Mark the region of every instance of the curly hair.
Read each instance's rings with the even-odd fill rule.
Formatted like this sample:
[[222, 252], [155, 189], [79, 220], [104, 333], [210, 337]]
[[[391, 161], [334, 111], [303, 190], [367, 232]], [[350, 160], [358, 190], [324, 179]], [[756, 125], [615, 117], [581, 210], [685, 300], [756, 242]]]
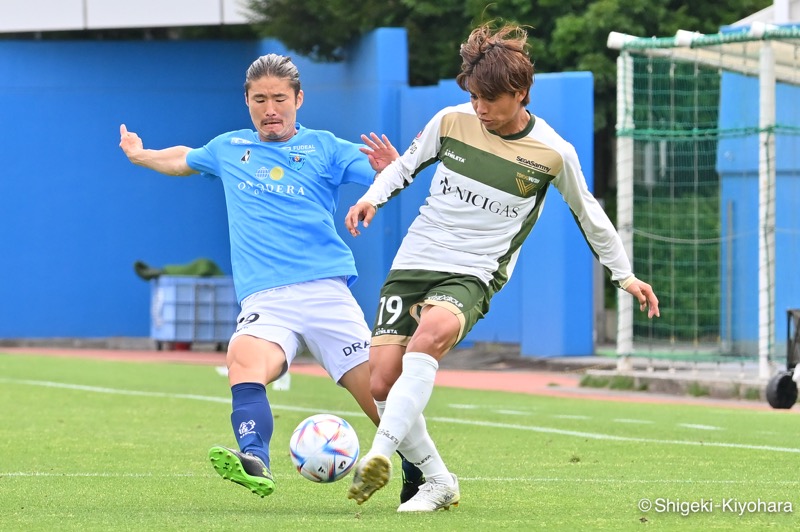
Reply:
[[495, 98], [504, 93], [527, 92], [522, 104], [527, 105], [530, 100], [530, 88], [533, 84], [534, 68], [528, 52], [527, 31], [520, 26], [508, 25], [495, 29], [491, 23], [486, 23], [474, 29], [459, 50], [462, 59], [461, 72], [456, 76], [457, 85], [467, 92], [488, 98]]

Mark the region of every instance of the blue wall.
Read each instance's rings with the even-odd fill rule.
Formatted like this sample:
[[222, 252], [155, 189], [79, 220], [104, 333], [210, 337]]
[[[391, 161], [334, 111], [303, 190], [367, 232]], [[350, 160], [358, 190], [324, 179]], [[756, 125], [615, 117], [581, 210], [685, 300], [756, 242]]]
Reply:
[[[147, 147], [160, 148], [178, 144], [198, 147], [220, 132], [251, 126], [242, 92], [244, 72], [254, 58], [266, 52], [287, 53], [278, 42], [36, 42], [0, 41], [0, 163], [0, 244], [0, 338], [148, 336], [150, 287], [133, 273], [133, 262], [140, 259], [155, 266], [186, 263], [198, 257], [212, 258], [227, 272], [231, 271], [224, 201], [220, 183], [198, 177], [171, 178], [131, 165], [118, 147], [120, 122], [141, 135]], [[535, 356], [592, 355], [592, 257], [558, 191], [552, 190], [542, 217], [524, 249], [514, 277], [493, 302], [490, 316], [476, 327], [468, 340], [521, 343], [523, 354]], [[356, 142], [361, 132], [386, 133], [401, 152], [438, 108], [467, 100], [452, 80], [433, 87], [407, 87], [406, 33], [400, 29], [381, 29], [367, 35], [352, 51], [352, 60], [338, 64], [317, 64], [291, 53], [301, 71], [306, 99], [297, 117], [307, 127], [326, 129]], [[431, 170], [380, 212], [375, 223], [356, 240], [340, 230], [355, 252], [361, 280], [352, 288], [370, 322], [376, 308], [378, 290], [403, 235], [427, 193]], [[537, 75], [530, 108], [549, 122], [575, 145], [591, 185], [592, 159], [592, 80], [589, 74]], [[343, 189], [338, 217], [365, 191], [352, 185]]]
[[2, 247], [0, 262], [0, 337], [91, 337], [148, 335], [149, 286], [133, 274], [132, 263], [140, 259], [153, 264], [182, 263], [200, 256], [208, 256], [230, 271], [225, 208], [220, 184], [201, 179], [170, 178], [131, 166], [118, 147], [120, 122], [140, 133], [151, 148], [176, 144], [201, 145], [213, 132], [243, 126], [248, 121], [241, 95], [242, 68], [258, 51], [252, 44], [187, 43], [3, 42], [0, 46], [0, 138], [2, 169], [0, 180], [0, 220]]
[[[724, 138], [719, 143], [717, 167], [721, 177], [721, 212], [722, 244], [721, 248], [722, 324], [722, 337], [733, 341], [736, 350], [748, 353], [756, 352], [758, 340], [758, 235], [759, 182], [758, 171], [759, 149], [758, 134], [748, 136]], [[776, 133], [776, 201], [775, 312], [777, 353], [782, 355], [787, 335], [786, 309], [800, 308], [800, 211], [797, 207], [800, 196], [800, 135], [787, 133], [779, 129]], [[720, 125], [721, 129], [738, 128], [757, 128], [759, 123], [759, 79], [726, 73], [722, 79], [720, 110]], [[800, 89], [779, 83], [776, 87], [776, 117], [779, 124], [798, 126], [800, 122]], [[726, 288], [730, 284], [732, 294], [728, 294]]]

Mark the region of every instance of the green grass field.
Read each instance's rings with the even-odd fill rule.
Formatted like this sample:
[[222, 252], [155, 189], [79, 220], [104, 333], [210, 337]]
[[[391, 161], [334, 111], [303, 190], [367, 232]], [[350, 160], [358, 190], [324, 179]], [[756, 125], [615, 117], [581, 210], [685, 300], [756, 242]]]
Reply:
[[[509, 393], [437, 388], [426, 411], [428, 426], [447, 464], [460, 478], [461, 506], [432, 514], [397, 514], [399, 479], [395, 479], [361, 507], [345, 497], [350, 479], [322, 486], [303, 479], [291, 466], [287, 445], [294, 425], [312, 413], [331, 412], [347, 418], [359, 433], [362, 450], [369, 445], [375, 429], [346, 392], [324, 378], [293, 375], [290, 391], [268, 390], [277, 424], [272, 445], [272, 469], [278, 484], [276, 493], [264, 500], [217, 476], [205, 458], [211, 444], [235, 445], [229, 422], [230, 408], [227, 380], [209, 366], [133, 363], [0, 354], [0, 530], [193, 530], [538, 530], [605, 530], [798, 529], [800, 508], [800, 416], [793, 412], [697, 406], [659, 405], [541, 397]], [[639, 508], [645, 499], [653, 505], [648, 512]], [[789, 502], [791, 512], [777, 504]]]

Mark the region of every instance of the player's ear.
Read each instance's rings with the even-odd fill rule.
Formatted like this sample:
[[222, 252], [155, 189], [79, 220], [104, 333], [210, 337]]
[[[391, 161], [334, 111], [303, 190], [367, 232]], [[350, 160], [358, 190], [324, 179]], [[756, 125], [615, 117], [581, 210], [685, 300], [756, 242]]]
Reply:
[[296, 109], [299, 109], [302, 105], [304, 98], [304, 94], [302, 88], [300, 91], [299, 89], [296, 99]]

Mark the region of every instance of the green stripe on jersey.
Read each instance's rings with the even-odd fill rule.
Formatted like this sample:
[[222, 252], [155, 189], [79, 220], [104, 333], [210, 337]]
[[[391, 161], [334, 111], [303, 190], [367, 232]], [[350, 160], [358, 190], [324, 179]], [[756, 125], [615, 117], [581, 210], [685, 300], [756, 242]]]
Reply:
[[519, 163], [510, 161], [493, 153], [479, 149], [466, 143], [451, 137], [444, 137], [442, 141], [442, 145], [439, 157], [446, 168], [461, 175], [509, 194], [523, 198], [532, 197], [555, 177], [539, 171]]

